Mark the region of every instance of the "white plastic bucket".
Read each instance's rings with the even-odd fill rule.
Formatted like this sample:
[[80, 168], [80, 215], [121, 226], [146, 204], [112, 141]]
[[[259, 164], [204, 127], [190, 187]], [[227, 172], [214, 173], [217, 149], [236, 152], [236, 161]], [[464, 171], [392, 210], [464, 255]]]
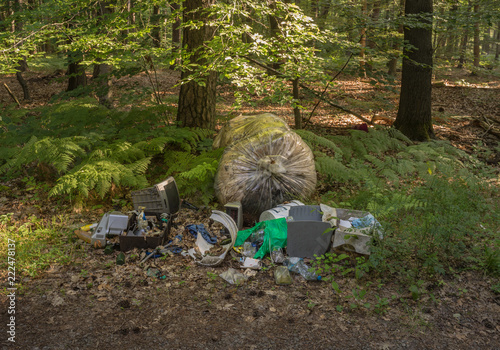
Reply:
[[297, 200], [293, 200], [285, 204], [281, 204], [274, 208], [265, 211], [260, 214], [259, 220], [260, 222], [268, 220], [272, 220], [280, 218], [285, 218], [289, 216], [289, 211], [291, 207], [296, 206], [302, 206], [305, 204]]

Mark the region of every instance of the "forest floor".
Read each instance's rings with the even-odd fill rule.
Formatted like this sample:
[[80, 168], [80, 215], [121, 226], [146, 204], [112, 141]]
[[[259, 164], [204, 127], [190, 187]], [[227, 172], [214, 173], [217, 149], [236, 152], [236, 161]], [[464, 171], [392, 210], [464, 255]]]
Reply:
[[[81, 252], [76, 259], [66, 264], [55, 264], [36, 277], [20, 276], [15, 297], [15, 343], [9, 341], [5, 326], [10, 322], [8, 308], [12, 303], [4, 289], [0, 299], [2, 332], [0, 343], [4, 349], [142, 349], [152, 347], [163, 349], [405, 349], [500, 349], [500, 296], [492, 291], [493, 278], [476, 271], [443, 275], [441, 279], [423, 284], [420, 297], [415, 300], [406, 286], [388, 276], [367, 277], [367, 294], [358, 300], [347, 296], [357, 286], [351, 277], [337, 280], [342, 292], [338, 294], [328, 282], [307, 282], [295, 274], [291, 285], [275, 285], [272, 266], [262, 270], [241, 285], [231, 285], [218, 276], [230, 267], [239, 269], [239, 261], [228, 257], [221, 266], [215, 268], [199, 267], [188, 257], [176, 255], [161, 259], [151, 259], [144, 265], [139, 264], [140, 252], [127, 252], [125, 265], [116, 265], [117, 252], [107, 255], [76, 239], [67, 239], [68, 250]], [[433, 91], [433, 114], [436, 137], [448, 140], [457, 148], [476, 153], [492, 166], [498, 167], [498, 136], [488, 124], [500, 122], [500, 79], [489, 76], [470, 76], [466, 71], [450, 70], [437, 77]], [[390, 124], [397, 112], [397, 93], [358, 79], [343, 77], [327, 97], [371, 119], [375, 116], [380, 124]], [[111, 207], [77, 209], [68, 208], [66, 213], [54, 213], [49, 202], [25, 201], [29, 194], [20, 188], [0, 198], [0, 214], [14, 213], [15, 219], [28, 222], [31, 215], [45, 218], [62, 214], [69, 218], [68, 228], [75, 228], [98, 220]], [[307, 126], [314, 131], [343, 133], [362, 121], [326, 107], [322, 104]], [[30, 108], [47, 103], [50, 97], [64, 89], [64, 82], [56, 80], [57, 74], [26, 72], [25, 76], [32, 92], [32, 101], [24, 107]], [[211, 210], [194, 211], [182, 208], [171, 236], [182, 232], [185, 224], [204, 223], [212, 230], [217, 230], [208, 219]], [[273, 112], [292, 121], [293, 112], [288, 108], [261, 102], [255, 107], [245, 107], [237, 113]], [[160, 72], [160, 90], [163, 94], [175, 96], [177, 92], [172, 86], [178, 78], [176, 73]], [[221, 90], [218, 110], [226, 117], [235, 113], [230, 106], [232, 99], [230, 92]], [[147, 77], [141, 76], [115, 82], [116, 87], [127, 90], [136, 83], [147, 86]], [[17, 97], [23, 96], [14, 76], [2, 77]], [[2, 89], [0, 104], [13, 103]], [[161, 278], [147, 275], [156, 268]], [[185, 239], [186, 247], [193, 245], [194, 240]], [[6, 272], [0, 272], [2, 281], [7, 281]], [[362, 307], [368, 301], [372, 308]]]

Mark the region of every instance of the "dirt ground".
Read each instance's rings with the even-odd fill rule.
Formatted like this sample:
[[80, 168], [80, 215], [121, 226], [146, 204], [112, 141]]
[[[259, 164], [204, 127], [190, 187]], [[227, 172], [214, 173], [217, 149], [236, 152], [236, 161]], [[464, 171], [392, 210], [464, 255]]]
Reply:
[[[154, 347], [160, 349], [483, 349], [500, 349], [500, 295], [493, 293], [489, 286], [499, 281], [474, 271], [453, 275], [446, 275], [438, 282], [426, 284], [421, 297], [415, 302], [406, 286], [392, 283], [390, 276], [384, 276], [385, 284], [371, 287], [365, 301], [378, 306], [367, 309], [361, 306], [352, 308], [345, 294], [355, 288], [355, 281], [348, 278], [338, 280], [341, 292], [337, 294], [328, 282], [307, 282], [298, 275], [294, 275], [292, 285], [275, 285], [272, 265], [261, 271], [239, 286], [229, 284], [217, 275], [231, 267], [239, 268], [238, 258], [228, 257], [220, 267], [212, 268], [198, 266], [190, 258], [178, 254], [162, 259], [151, 259], [144, 265], [139, 264], [139, 252], [127, 252], [125, 265], [116, 265], [117, 250], [108, 256], [101, 250], [94, 250], [78, 240], [71, 240], [71, 244], [82, 251], [82, 256], [67, 266], [54, 265], [35, 280], [24, 276], [21, 290], [16, 291], [15, 343], [9, 341], [7, 332], [9, 299], [6, 293], [0, 295], [1, 349], [142, 349]], [[461, 72], [454, 72], [452, 76], [442, 76], [433, 91], [433, 110], [436, 135], [469, 152], [477, 152], [479, 143], [494, 149], [500, 139], [482, 126], [481, 117], [493, 122], [500, 117], [500, 81], [494, 79], [460, 76]], [[339, 133], [361, 122], [353, 117], [320, 106], [316, 116], [311, 119], [311, 127]], [[64, 88], [64, 83], [55, 81], [46, 75], [29, 72], [25, 74], [32, 91], [32, 106], [45, 103], [51, 95]], [[368, 101], [378, 96], [381, 88], [372, 86], [365, 81], [339, 80], [343, 101], [353, 100]], [[209, 211], [182, 209], [172, 234], [182, 233], [185, 224], [204, 222], [208, 225]], [[396, 94], [388, 97], [394, 108], [381, 109], [364, 116], [371, 119], [374, 115], [386, 117], [381, 123], [388, 123], [395, 118]], [[174, 94], [175, 74], [166, 73], [160, 87], [164, 94]], [[95, 211], [89, 219], [88, 212], [72, 213], [75, 225], [97, 219], [102, 213]], [[14, 77], [5, 77], [1, 80], [7, 83], [17, 97], [23, 96]], [[12, 212], [18, 203], [13, 200], [0, 202], [0, 213]], [[220, 110], [230, 115], [230, 95], [222, 93]], [[261, 107], [287, 117], [293, 115], [289, 109], [276, 106]], [[485, 152], [484, 159], [498, 167], [498, 154]], [[0, 104], [12, 103], [3, 89], [0, 95]], [[45, 215], [36, 208], [23, 208], [38, 215]], [[159, 270], [156, 276], [147, 276], [153, 269]], [[193, 239], [186, 238], [184, 244], [193, 244]], [[379, 298], [388, 301], [381, 305]], [[3, 271], [2, 282], [7, 280]]]

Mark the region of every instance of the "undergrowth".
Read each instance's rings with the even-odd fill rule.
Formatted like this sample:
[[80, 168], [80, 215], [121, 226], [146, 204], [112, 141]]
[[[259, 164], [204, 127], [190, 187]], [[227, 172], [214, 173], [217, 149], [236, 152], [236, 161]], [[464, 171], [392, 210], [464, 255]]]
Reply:
[[369, 258], [361, 263], [343, 254], [340, 259], [327, 256], [320, 257], [316, 265], [320, 273], [326, 273], [334, 288], [339, 288], [335, 281], [339, 277], [348, 273], [360, 280], [367, 270], [380, 276], [397, 276], [415, 291], [420, 288], [417, 281], [438, 279], [440, 275], [471, 269], [477, 269], [498, 277], [500, 257], [499, 242], [500, 213], [499, 190], [490, 180], [498, 176], [494, 169], [487, 167], [475, 158], [443, 141], [413, 143], [396, 130], [379, 129], [368, 132], [354, 131], [348, 136], [320, 136], [304, 130], [298, 132], [314, 151], [316, 158], [316, 166], [325, 189], [321, 196], [321, 202], [330, 206], [370, 211], [384, 226], [384, 239], [374, 238]]
[[[60, 216], [56, 216], [50, 219], [42, 219], [34, 216], [30, 217], [23, 221], [14, 220], [11, 214], [0, 215], [0, 270], [7, 271], [10, 265], [10, 271], [15, 272], [16, 280], [16, 286], [21, 286], [19, 277], [34, 277], [38, 276], [39, 272], [47, 268], [54, 263], [68, 264], [83, 253], [73, 244], [67, 244], [72, 240], [73, 233], [67, 229], [67, 218]], [[13, 264], [9, 264], [8, 255], [11, 256]], [[6, 248], [9, 243], [9, 249]]]
[[[475, 158], [443, 141], [413, 143], [395, 129], [371, 129], [368, 133], [353, 130], [348, 136], [318, 135], [306, 130], [296, 131], [314, 151], [319, 180], [318, 201], [336, 208], [349, 208], [371, 212], [384, 227], [384, 239], [376, 239], [371, 246], [372, 254], [362, 262], [344, 258], [335, 263], [336, 269], [324, 267], [324, 261], [319, 263], [330, 276], [333, 283], [339, 272], [361, 279], [369, 273], [385, 276], [396, 275], [415, 290], [421, 290], [421, 280], [434, 280], [443, 274], [469, 269], [476, 269], [498, 277], [500, 260], [499, 245], [500, 209], [498, 188], [489, 181], [498, 174]], [[27, 170], [40, 182], [49, 183], [51, 197], [81, 201], [90, 196], [105, 198], [121, 188], [127, 190], [145, 187], [163, 180], [168, 176], [174, 176], [183, 197], [207, 204], [214, 200], [213, 181], [223, 149], [211, 150], [213, 132], [199, 129], [187, 129], [166, 125], [164, 107], [143, 107], [125, 111], [111, 110], [101, 107], [93, 98], [84, 98], [29, 110], [9, 109], [1, 121], [0, 176], [7, 179], [27, 177]]]
[[212, 199], [209, 189], [214, 177], [221, 151], [211, 151], [211, 143], [212, 131], [200, 129], [188, 129], [167, 125], [162, 108], [157, 106], [138, 108], [128, 111], [110, 110], [101, 106], [93, 98], [84, 98], [39, 108], [31, 111], [10, 110], [2, 121], [2, 132], [0, 139], [3, 146], [0, 151], [0, 172], [11, 178], [28, 167], [37, 171], [43, 181], [48, 181], [51, 177], [57, 180], [49, 192], [49, 196], [65, 196], [80, 203], [92, 192], [103, 198], [116, 188], [125, 187], [130, 189], [147, 187], [149, 183], [162, 181], [166, 175], [176, 175], [182, 195], [200, 194], [199, 199], [206, 204]]

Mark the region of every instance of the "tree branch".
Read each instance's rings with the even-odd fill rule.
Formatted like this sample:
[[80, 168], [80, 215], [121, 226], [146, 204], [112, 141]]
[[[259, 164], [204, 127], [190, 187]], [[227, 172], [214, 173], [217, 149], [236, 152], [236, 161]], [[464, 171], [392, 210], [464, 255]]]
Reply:
[[[344, 70], [347, 66], [350, 61], [353, 55], [353, 53], [351, 53], [348, 59], [341, 69], [335, 75], [327, 84], [321, 95], [321, 97], [323, 97], [327, 90], [329, 86]], [[305, 123], [304, 126], [304, 130], [310, 121], [316, 109], [319, 105], [321, 101], [322, 100], [318, 100], [318, 101], [311, 112], [309, 117]]]
[[[356, 113], [348, 109], [336, 104], [325, 98], [320, 94], [308, 87], [301, 83], [299, 83], [300, 88], [301, 87], [329, 105], [352, 115], [364, 122], [368, 124], [372, 125], [371, 121]], [[245, 58], [254, 63], [282, 77], [286, 77], [286, 75], [248, 56], [244, 56]], [[289, 79], [290, 81], [293, 79]]]

